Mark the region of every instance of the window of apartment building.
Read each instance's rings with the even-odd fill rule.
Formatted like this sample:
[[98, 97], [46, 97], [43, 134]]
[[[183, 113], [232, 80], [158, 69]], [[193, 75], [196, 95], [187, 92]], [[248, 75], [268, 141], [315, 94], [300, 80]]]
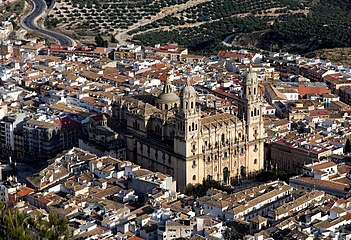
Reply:
[[196, 175], [193, 175], [193, 178], [192, 178], [194, 182], [196, 179]]
[[254, 164], [257, 164], [257, 159], [254, 159]]

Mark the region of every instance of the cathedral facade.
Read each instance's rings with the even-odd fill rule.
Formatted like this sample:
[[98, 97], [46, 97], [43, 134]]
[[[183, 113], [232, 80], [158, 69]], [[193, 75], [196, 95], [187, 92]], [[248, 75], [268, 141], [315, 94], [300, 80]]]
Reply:
[[166, 80], [161, 94], [151, 103], [127, 97], [120, 97], [113, 106], [113, 116], [118, 129], [122, 132], [125, 138], [127, 149], [127, 160], [137, 163], [144, 168], [169, 174], [174, 177], [177, 182], [178, 191], [184, 191], [187, 184], [201, 183], [205, 179], [213, 179], [228, 185], [234, 179], [240, 179], [248, 174], [258, 172], [264, 168], [264, 141], [265, 135], [262, 115], [263, 111], [262, 96], [256, 74], [250, 70], [243, 82], [243, 89], [239, 101], [239, 111], [237, 115], [226, 113], [209, 114], [201, 110], [197, 103], [197, 91], [188, 83], [180, 90], [179, 95], [174, 93], [170, 80]]

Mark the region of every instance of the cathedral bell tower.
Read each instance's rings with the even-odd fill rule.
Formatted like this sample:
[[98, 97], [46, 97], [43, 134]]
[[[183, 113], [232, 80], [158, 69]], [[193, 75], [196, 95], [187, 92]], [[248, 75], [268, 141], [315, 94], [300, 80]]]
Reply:
[[[198, 138], [199, 122], [200, 115], [199, 110], [196, 105], [197, 93], [195, 89], [191, 85], [188, 78], [185, 86], [181, 88], [179, 95], [180, 101], [180, 105], [175, 115], [176, 117], [176, 126], [177, 132], [176, 136], [180, 142], [182, 142], [186, 145], [188, 141], [194, 140]], [[185, 145], [183, 150], [178, 149], [178, 153], [184, 156], [188, 155]], [[177, 143], [181, 145], [183, 144]]]
[[259, 88], [259, 81], [257, 75], [253, 72], [251, 64], [249, 70], [243, 82], [243, 87], [242, 93], [239, 99], [239, 111], [238, 116], [242, 119], [245, 126], [246, 144], [246, 172], [255, 172], [263, 169], [264, 157], [263, 148], [265, 133], [264, 134], [263, 109], [263, 100], [261, 92]]

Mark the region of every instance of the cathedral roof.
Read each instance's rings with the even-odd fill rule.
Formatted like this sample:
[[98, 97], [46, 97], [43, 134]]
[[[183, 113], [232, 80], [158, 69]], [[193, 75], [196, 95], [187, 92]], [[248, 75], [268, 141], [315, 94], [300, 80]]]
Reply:
[[156, 113], [162, 113], [162, 111], [152, 105], [148, 103], [145, 103], [136, 99], [135, 99], [128, 97], [123, 96], [119, 98], [119, 101], [117, 101], [117, 105], [118, 104], [123, 107], [123, 106], [128, 108], [129, 112], [142, 116], [150, 116]]
[[208, 127], [212, 127], [212, 126], [216, 127], [219, 124], [228, 124], [237, 123], [237, 124], [241, 123], [241, 120], [235, 116], [229, 113], [223, 113], [219, 114], [208, 116], [201, 118], [202, 127], [203, 126]]

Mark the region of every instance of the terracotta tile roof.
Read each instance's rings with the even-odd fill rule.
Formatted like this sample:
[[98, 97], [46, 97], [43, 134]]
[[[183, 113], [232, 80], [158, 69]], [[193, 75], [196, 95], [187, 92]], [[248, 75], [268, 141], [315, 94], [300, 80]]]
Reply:
[[312, 177], [298, 177], [298, 178], [293, 181], [295, 181], [309, 184], [317, 186], [320, 186], [341, 191], [345, 191], [345, 188], [347, 185], [340, 183], [332, 181], [324, 180], [317, 179]]
[[29, 194], [34, 192], [34, 189], [24, 186], [20, 186], [17, 190], [16, 197], [19, 198], [25, 197], [25, 196], [29, 195]]

